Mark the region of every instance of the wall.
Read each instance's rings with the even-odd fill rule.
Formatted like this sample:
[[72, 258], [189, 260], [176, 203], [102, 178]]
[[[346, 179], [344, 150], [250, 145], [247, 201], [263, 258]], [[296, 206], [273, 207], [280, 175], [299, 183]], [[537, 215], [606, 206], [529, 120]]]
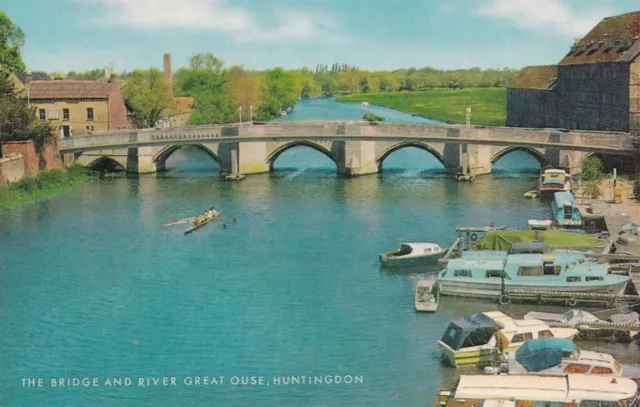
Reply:
[[640, 133], [640, 58], [636, 58], [630, 65], [629, 80], [630, 80], [629, 87], [629, 124], [631, 132]]
[[[72, 135], [83, 135], [93, 131], [105, 131], [109, 129], [109, 105], [106, 99], [69, 99], [67, 100], [31, 100], [32, 106], [36, 108], [36, 116], [39, 120], [39, 109], [54, 110], [58, 110], [58, 119], [49, 119], [47, 114], [47, 121], [51, 124], [59, 137], [62, 137], [61, 128], [62, 125], [71, 125]], [[87, 108], [93, 108], [94, 114], [94, 120], [91, 121], [87, 119]], [[69, 121], [63, 121], [63, 108], [69, 109]]]
[[4, 185], [8, 182], [14, 182], [19, 180], [25, 175], [25, 171], [24, 160], [21, 154], [16, 154], [4, 158], [0, 158], [0, 185]]
[[507, 116], [506, 125], [516, 127], [546, 128], [547, 127], [558, 127], [558, 92], [539, 89], [529, 89], [507, 88]]
[[629, 63], [619, 63], [570, 65], [559, 67], [557, 91], [560, 96], [558, 106], [559, 116], [558, 127], [567, 129], [594, 130], [629, 131]]
[[29, 140], [30, 141], [11, 141], [2, 144], [2, 156], [6, 157], [12, 154], [19, 154], [23, 155], [25, 172], [28, 175], [32, 175], [37, 173], [39, 168], [39, 159], [34, 146], [33, 141]]

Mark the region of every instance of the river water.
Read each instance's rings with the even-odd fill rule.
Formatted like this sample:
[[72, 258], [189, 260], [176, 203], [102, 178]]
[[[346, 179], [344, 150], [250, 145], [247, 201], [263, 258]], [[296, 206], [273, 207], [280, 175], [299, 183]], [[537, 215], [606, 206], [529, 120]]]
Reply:
[[[454, 372], [440, 366], [437, 342], [450, 318], [497, 307], [492, 303], [443, 299], [437, 315], [416, 314], [412, 305], [415, 282], [429, 273], [380, 271], [377, 255], [407, 241], [433, 241], [447, 246], [454, 240], [455, 226], [496, 224], [522, 228], [529, 218], [550, 216], [548, 206], [522, 196], [535, 185], [537, 162], [525, 153], [515, 152], [501, 159], [494, 174], [478, 178], [474, 183], [458, 183], [444, 177], [440, 163], [427, 152], [409, 148], [392, 153], [384, 164], [384, 174], [353, 179], [337, 179], [334, 164], [325, 156], [307, 147], [296, 147], [279, 156], [273, 174], [249, 176], [240, 183], [221, 182], [215, 162], [197, 148], [181, 148], [168, 160], [169, 173], [105, 178], [56, 197], [0, 213], [0, 406], [353, 406], [430, 406], [437, 390]], [[325, 98], [300, 102], [293, 113], [280, 120], [359, 119], [366, 110], [398, 122], [430, 121], [382, 108], [339, 104]], [[213, 205], [225, 214], [227, 227], [210, 225], [184, 238], [185, 225], [161, 228], [160, 223], [191, 215]], [[286, 384], [291, 376], [329, 376], [345, 382], [355, 377], [355, 383]], [[91, 378], [83, 386], [60, 387], [60, 379]], [[195, 377], [221, 377], [216, 384], [196, 384]], [[243, 378], [254, 376], [264, 384], [242, 385]], [[167, 377], [167, 386], [144, 379]], [[121, 385], [107, 386], [106, 379], [121, 378]]]

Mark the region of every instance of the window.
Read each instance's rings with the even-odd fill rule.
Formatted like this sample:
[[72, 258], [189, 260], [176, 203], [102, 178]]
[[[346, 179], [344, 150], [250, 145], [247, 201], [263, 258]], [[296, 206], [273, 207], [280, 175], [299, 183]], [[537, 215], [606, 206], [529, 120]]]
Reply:
[[571, 283], [575, 282], [579, 282], [581, 281], [581, 277], [577, 276], [569, 276], [571, 277], [567, 277], [566, 282], [571, 282]]
[[472, 271], [470, 270], [455, 270], [454, 273], [454, 277], [472, 277]]
[[94, 113], [93, 108], [87, 108], [87, 120], [90, 121], [94, 120]]
[[533, 334], [531, 333], [522, 333], [520, 334], [515, 334], [512, 339], [511, 342], [512, 343], [520, 343], [533, 338]]
[[586, 279], [586, 281], [603, 281], [603, 277], [601, 276], [587, 276]]
[[492, 328], [480, 328], [472, 331], [465, 339], [462, 344], [462, 348], [484, 345], [488, 343], [493, 336], [496, 331]]
[[45, 109], [39, 109], [39, 120], [41, 121], [45, 121], [46, 119], [46, 114]]
[[64, 110], [63, 108], [63, 121], [68, 121], [69, 119], [69, 109], [65, 108]]
[[542, 276], [543, 274], [543, 270], [542, 266], [520, 266], [518, 270], [517, 275], [520, 276]]
[[613, 374], [613, 370], [609, 368], [605, 367], [600, 367], [596, 366], [595, 368], [594, 366], [591, 372], [593, 374]]
[[70, 137], [70, 126], [65, 126], [67, 125], [63, 126], [62, 127], [63, 133], [63, 137], [66, 138]]
[[565, 373], [578, 373], [583, 374], [588, 372], [590, 367], [588, 366], [590, 365], [572, 363], [567, 365], [564, 370]]
[[554, 337], [553, 333], [549, 330], [542, 330], [544, 331], [539, 331], [538, 336], [540, 338], [550, 337]]
[[485, 274], [487, 278], [502, 278], [503, 276], [503, 270], [487, 270]]

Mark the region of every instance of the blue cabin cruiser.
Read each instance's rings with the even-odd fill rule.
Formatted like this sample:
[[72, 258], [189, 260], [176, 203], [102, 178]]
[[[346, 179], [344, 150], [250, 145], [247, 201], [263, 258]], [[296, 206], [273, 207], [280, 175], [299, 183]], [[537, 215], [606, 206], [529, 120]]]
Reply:
[[580, 253], [541, 253], [536, 250], [511, 254], [507, 252], [495, 252], [491, 254], [478, 252], [473, 256], [467, 256], [449, 261], [446, 269], [440, 272], [437, 279], [441, 295], [484, 298], [496, 298], [502, 294], [502, 281], [506, 290], [523, 290], [541, 292], [559, 292], [594, 293], [622, 295], [625, 291], [629, 280], [627, 276], [609, 274], [608, 266], [589, 261]]
[[551, 207], [553, 215], [553, 219], [555, 224], [562, 228], [582, 228], [582, 221], [579, 209], [572, 193], [568, 192], [555, 192], [554, 198], [551, 202]]

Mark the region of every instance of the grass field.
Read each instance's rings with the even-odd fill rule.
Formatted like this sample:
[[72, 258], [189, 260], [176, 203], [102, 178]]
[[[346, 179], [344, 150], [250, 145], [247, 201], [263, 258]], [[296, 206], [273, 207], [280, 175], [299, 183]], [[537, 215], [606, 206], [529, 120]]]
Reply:
[[366, 101], [372, 104], [387, 107], [408, 113], [449, 122], [460, 123], [465, 123], [466, 119], [465, 115], [466, 107], [471, 106], [472, 110], [471, 123], [478, 125], [501, 126], [505, 125], [506, 111], [506, 88], [466, 88], [457, 90], [447, 89], [436, 89], [419, 92], [408, 92], [357, 94], [338, 97], [335, 99], [340, 102], [359, 102]]
[[22, 205], [69, 190], [77, 186], [96, 178], [96, 176], [94, 172], [79, 165], [73, 165], [67, 170], [56, 169], [40, 173], [34, 177], [26, 177], [17, 182], [11, 184], [7, 186], [0, 186], [0, 209], [6, 209]]

